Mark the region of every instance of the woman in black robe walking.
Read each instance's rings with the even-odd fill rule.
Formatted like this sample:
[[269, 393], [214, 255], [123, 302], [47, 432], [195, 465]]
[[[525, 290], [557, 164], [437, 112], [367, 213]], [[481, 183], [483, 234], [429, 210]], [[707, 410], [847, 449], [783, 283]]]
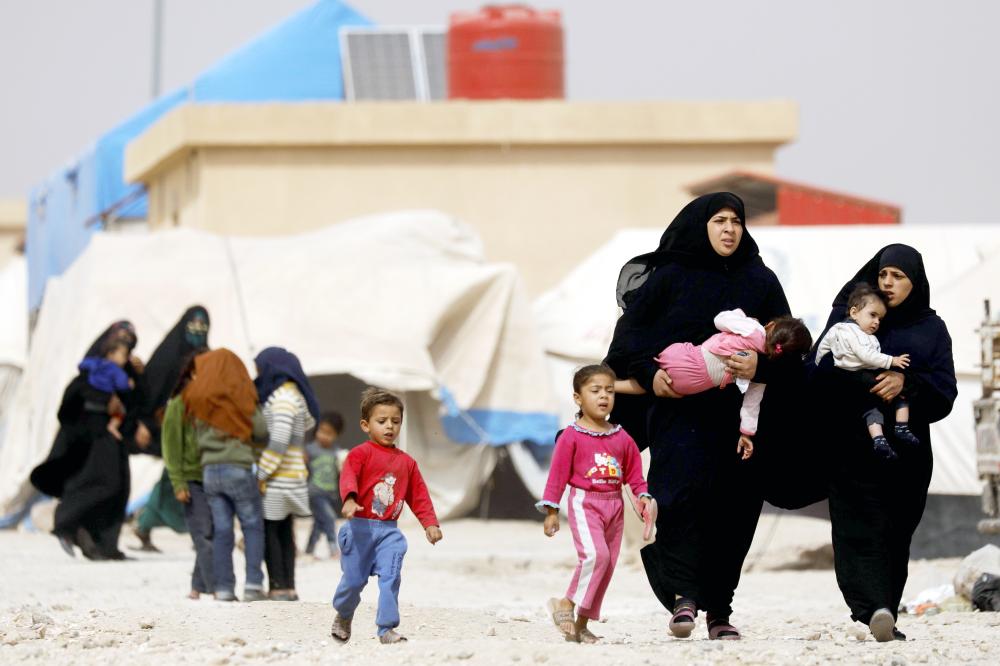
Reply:
[[867, 397], [851, 372], [833, 368], [832, 354], [825, 355], [813, 375], [814, 399], [827, 446], [830, 471], [829, 498], [837, 581], [855, 620], [869, 625], [877, 641], [906, 640], [894, 623], [908, 573], [909, 546], [924, 510], [933, 464], [929, 425], [948, 416], [957, 395], [951, 340], [945, 324], [930, 306], [930, 290], [921, 255], [914, 248], [896, 243], [882, 248], [842, 289], [834, 301], [827, 329], [847, 317], [847, 298], [858, 282], [865, 282], [881, 291], [889, 306], [876, 334], [884, 354], [910, 354], [910, 366], [903, 371], [889, 370], [880, 373], [871, 393], [883, 400], [887, 432], [891, 432], [895, 412], [890, 403], [903, 391], [910, 403], [910, 430], [921, 442], [916, 446], [890, 440], [899, 459], [889, 462], [876, 457], [862, 414]]
[[[144, 419], [148, 422], [152, 435], [151, 445], [144, 452], [157, 456], [161, 455], [160, 435], [165, 408], [176, 386], [185, 363], [195, 354], [208, 349], [208, 336], [210, 328], [209, 314], [204, 306], [196, 305], [188, 308], [153, 353], [145, 369], [146, 400], [143, 409]], [[183, 506], [178, 500], [165, 469], [159, 481], [153, 486], [146, 504], [139, 512], [134, 531], [141, 544], [140, 549], [144, 551], [159, 552], [151, 540], [151, 530], [164, 525], [178, 532], [187, 532]]]
[[[721, 311], [737, 308], [765, 323], [790, 311], [780, 282], [761, 260], [756, 243], [744, 228], [744, 202], [730, 192], [701, 196], [687, 205], [666, 229], [657, 251], [634, 258], [623, 267], [618, 284], [619, 305], [623, 308], [606, 361], [621, 377], [633, 377], [647, 390], [646, 396], [618, 396], [612, 420], [622, 424], [642, 448], [650, 447], [649, 489], [659, 504], [656, 541], [640, 552], [651, 587], [662, 604], [674, 614], [669, 627], [675, 636], [690, 636], [698, 609], [707, 611], [710, 638], [739, 638], [739, 633], [729, 622], [732, 599], [763, 503], [751, 473], [753, 461], [742, 464], [736, 451], [739, 434], [741, 395], [735, 386], [679, 398], [670, 387], [670, 378], [652, 360], [657, 353], [674, 342], [701, 342], [716, 332], [713, 319]], [[782, 372], [783, 363], [768, 363], [768, 358], [754, 355], [727, 363], [734, 375], [766, 383]], [[765, 431], [768, 397], [762, 405], [760, 434]]]
[[[61, 500], [55, 512], [54, 532], [67, 554], [74, 555], [73, 547], [77, 545], [88, 559], [126, 559], [117, 547], [130, 490], [130, 482], [127, 443], [114, 438], [107, 428], [110, 417], [107, 401], [95, 400], [84, 369], [66, 388], [58, 414], [60, 427], [48, 458], [31, 472], [31, 482], [40, 491]], [[136, 404], [141, 402], [141, 362], [132, 358], [124, 369], [136, 385], [136, 389], [118, 396], [127, 412], [120, 430], [127, 441], [148, 441], [148, 434], [135, 418]], [[110, 342], [125, 341], [131, 353], [137, 341], [134, 327], [128, 321], [119, 321], [108, 328], [88, 350], [86, 357], [101, 356]]]

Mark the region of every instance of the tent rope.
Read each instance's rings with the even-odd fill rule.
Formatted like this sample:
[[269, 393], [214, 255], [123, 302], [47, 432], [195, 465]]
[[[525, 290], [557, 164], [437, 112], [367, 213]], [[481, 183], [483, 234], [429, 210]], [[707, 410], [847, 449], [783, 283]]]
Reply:
[[245, 337], [251, 356], [255, 356], [257, 351], [251, 338], [243, 290], [231, 244], [231, 238], [225, 235], [223, 238], [229, 265], [232, 276], [237, 298], [239, 314]]

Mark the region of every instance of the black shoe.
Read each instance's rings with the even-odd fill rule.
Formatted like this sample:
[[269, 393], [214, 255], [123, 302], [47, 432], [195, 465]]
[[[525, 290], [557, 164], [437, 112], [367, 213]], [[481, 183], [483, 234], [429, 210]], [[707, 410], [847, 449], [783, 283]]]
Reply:
[[906, 641], [907, 639], [906, 635], [895, 627], [893, 630], [893, 639], [897, 641]]
[[130, 557], [120, 550], [116, 550], [112, 552], [104, 555], [105, 559], [110, 560], [119, 561], [134, 560], [135, 558]]
[[896, 460], [898, 456], [888, 443], [887, 439], [883, 436], [880, 435], [873, 438], [873, 446], [876, 456], [883, 460], [888, 461]]
[[65, 535], [55, 534], [55, 535], [60, 546], [66, 554], [75, 559], [75, 553], [74, 546], [76, 545], [72, 538]]
[[139, 539], [141, 544], [139, 548], [131, 548], [134, 550], [145, 552], [153, 552], [158, 553], [162, 552], [151, 542], [151, 533], [142, 530], [137, 526], [133, 528], [133, 534]]
[[76, 536], [76, 543], [80, 548], [82, 553], [87, 559], [95, 561], [102, 561], [107, 559], [97, 546], [89, 532], [82, 527], [77, 529]]
[[916, 447], [920, 445], [920, 440], [912, 432], [907, 425], [903, 424], [904, 425], [897, 424], [894, 428], [893, 432], [894, 438], [910, 446]]

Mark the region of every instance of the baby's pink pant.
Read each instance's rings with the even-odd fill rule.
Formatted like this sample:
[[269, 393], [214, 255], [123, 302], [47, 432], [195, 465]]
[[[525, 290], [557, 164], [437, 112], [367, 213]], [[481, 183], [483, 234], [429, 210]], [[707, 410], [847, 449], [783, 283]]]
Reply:
[[576, 603], [578, 615], [595, 620], [599, 619], [601, 606], [619, 555], [623, 531], [623, 501], [620, 491], [610, 492], [589, 492], [570, 487], [569, 498], [568, 520], [579, 559], [567, 592], [566, 598]]
[[674, 343], [661, 352], [655, 359], [659, 366], [667, 371], [672, 381], [672, 388], [681, 395], [692, 395], [716, 387], [708, 373], [703, 355], [700, 347], [689, 343]]

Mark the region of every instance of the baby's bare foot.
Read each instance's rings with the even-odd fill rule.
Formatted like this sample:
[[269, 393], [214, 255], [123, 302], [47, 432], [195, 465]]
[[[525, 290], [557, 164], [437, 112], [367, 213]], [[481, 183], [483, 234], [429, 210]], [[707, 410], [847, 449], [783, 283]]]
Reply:
[[399, 634], [394, 630], [391, 629], [378, 637], [381, 644], [394, 644], [408, 641], [407, 638]]

